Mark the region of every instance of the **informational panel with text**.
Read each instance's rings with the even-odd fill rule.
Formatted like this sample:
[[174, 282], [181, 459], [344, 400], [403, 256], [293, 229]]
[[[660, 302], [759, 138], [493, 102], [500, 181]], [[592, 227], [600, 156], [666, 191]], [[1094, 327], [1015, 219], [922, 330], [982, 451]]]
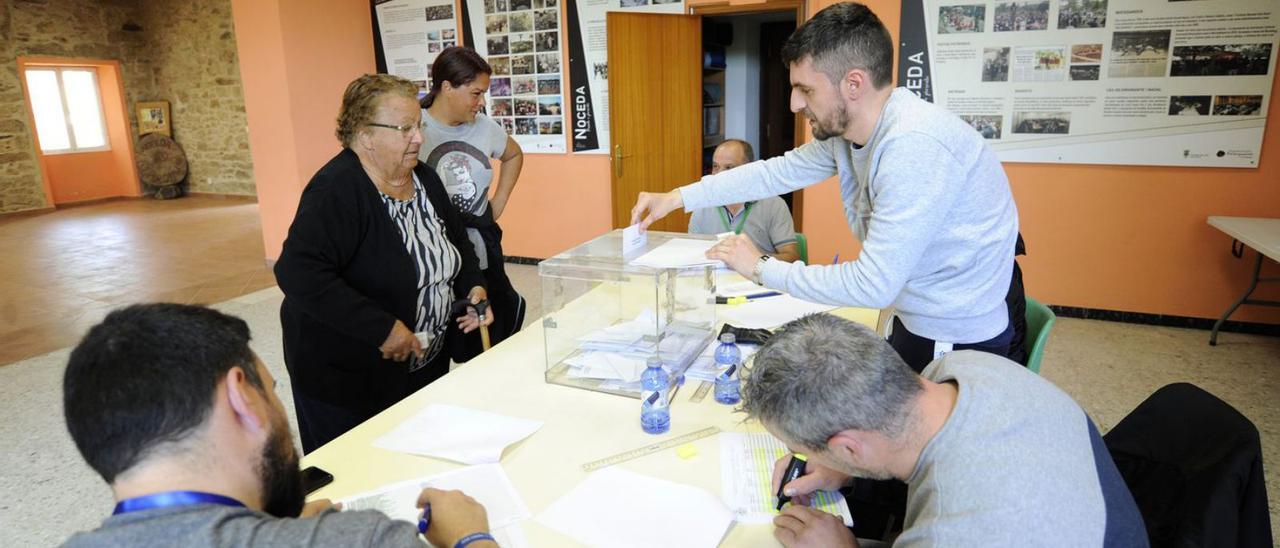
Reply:
[[[608, 74], [606, 14], [610, 11], [684, 14], [683, 0], [564, 0], [566, 4], [571, 89], [569, 90], [570, 104], [570, 128], [574, 152], [608, 154], [610, 146], [608, 99]], [[660, 44], [636, 44], [635, 47], [664, 47]]]
[[430, 67], [441, 50], [457, 44], [458, 24], [455, 16], [453, 0], [385, 0], [376, 5], [376, 12], [387, 73], [415, 81], [423, 90], [429, 86]]
[[1039, 0], [1024, 1], [903, 0], [898, 83], [958, 115], [988, 139], [1002, 161], [1176, 166], [1257, 167], [1276, 62], [1280, 2], [1269, 0]]

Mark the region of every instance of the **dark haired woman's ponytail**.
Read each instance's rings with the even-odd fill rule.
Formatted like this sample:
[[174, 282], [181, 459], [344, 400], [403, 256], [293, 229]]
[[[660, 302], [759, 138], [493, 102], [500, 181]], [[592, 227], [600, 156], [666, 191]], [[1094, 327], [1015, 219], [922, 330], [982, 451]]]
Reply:
[[434, 101], [440, 89], [439, 86], [433, 86], [431, 90], [420, 100], [420, 108], [425, 109], [430, 108]]

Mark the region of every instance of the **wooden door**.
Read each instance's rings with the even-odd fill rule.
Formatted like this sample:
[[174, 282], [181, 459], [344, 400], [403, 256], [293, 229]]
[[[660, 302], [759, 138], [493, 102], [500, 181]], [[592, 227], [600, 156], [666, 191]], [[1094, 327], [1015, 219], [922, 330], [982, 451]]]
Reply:
[[[626, 227], [639, 192], [665, 192], [700, 179], [702, 144], [701, 78], [702, 72], [701, 20], [699, 16], [611, 12], [607, 14], [607, 44], [609, 64], [609, 116], [611, 139], [611, 174], [614, 228]], [[676, 211], [651, 226], [654, 230], [682, 232], [687, 230], [689, 215]]]

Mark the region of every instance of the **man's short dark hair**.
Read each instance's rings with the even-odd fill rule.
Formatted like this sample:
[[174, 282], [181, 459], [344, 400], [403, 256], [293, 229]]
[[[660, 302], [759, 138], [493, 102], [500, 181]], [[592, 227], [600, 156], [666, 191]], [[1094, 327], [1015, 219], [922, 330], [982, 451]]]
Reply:
[[241, 367], [250, 383], [260, 389], [264, 388], [249, 347], [250, 331], [245, 321], [204, 307], [162, 303], [135, 305], [113, 311], [87, 333], [71, 354], [64, 378], [64, 411], [68, 429], [85, 461], [109, 483], [165, 444], [181, 441], [204, 423], [211, 412], [218, 383], [232, 367]]
[[893, 55], [893, 40], [888, 30], [874, 13], [864, 5], [853, 2], [844, 2], [832, 5], [820, 11], [794, 31], [783, 45], [782, 56], [784, 64], [788, 66], [803, 61], [806, 57], [811, 58], [814, 67], [825, 74], [835, 83], [839, 83], [850, 70], [863, 69], [871, 76], [873, 86], [879, 89], [892, 83]]

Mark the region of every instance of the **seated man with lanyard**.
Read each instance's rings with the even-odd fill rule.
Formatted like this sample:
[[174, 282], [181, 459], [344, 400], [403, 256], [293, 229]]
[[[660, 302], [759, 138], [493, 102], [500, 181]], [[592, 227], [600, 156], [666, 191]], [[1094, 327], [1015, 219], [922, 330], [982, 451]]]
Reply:
[[[786, 203], [776, 195], [759, 200], [695, 210], [690, 220], [688, 232], [692, 234], [718, 234], [728, 232], [746, 235], [764, 253], [783, 261], [794, 262], [800, 258], [791, 214]], [[732, 139], [722, 142], [714, 152], [711, 174], [716, 174], [754, 161], [754, 152], [750, 144], [743, 140]]]
[[497, 546], [489, 532], [485, 508], [463, 493], [426, 488], [419, 494], [417, 506], [430, 508], [426, 526], [394, 520], [375, 510], [338, 511], [326, 499], [305, 505], [299, 458], [283, 404], [275, 393], [276, 384], [267, 368], [249, 347], [250, 332], [245, 321], [204, 307], [161, 303], [136, 305], [111, 312], [100, 324], [92, 328], [71, 354], [64, 378], [64, 412], [68, 429], [83, 458], [111, 487], [117, 503], [114, 511], [97, 530], [75, 534], [63, 545], [69, 547], [126, 546], [370, 546], [423, 547], [419, 528], [434, 547], [487, 548]]

